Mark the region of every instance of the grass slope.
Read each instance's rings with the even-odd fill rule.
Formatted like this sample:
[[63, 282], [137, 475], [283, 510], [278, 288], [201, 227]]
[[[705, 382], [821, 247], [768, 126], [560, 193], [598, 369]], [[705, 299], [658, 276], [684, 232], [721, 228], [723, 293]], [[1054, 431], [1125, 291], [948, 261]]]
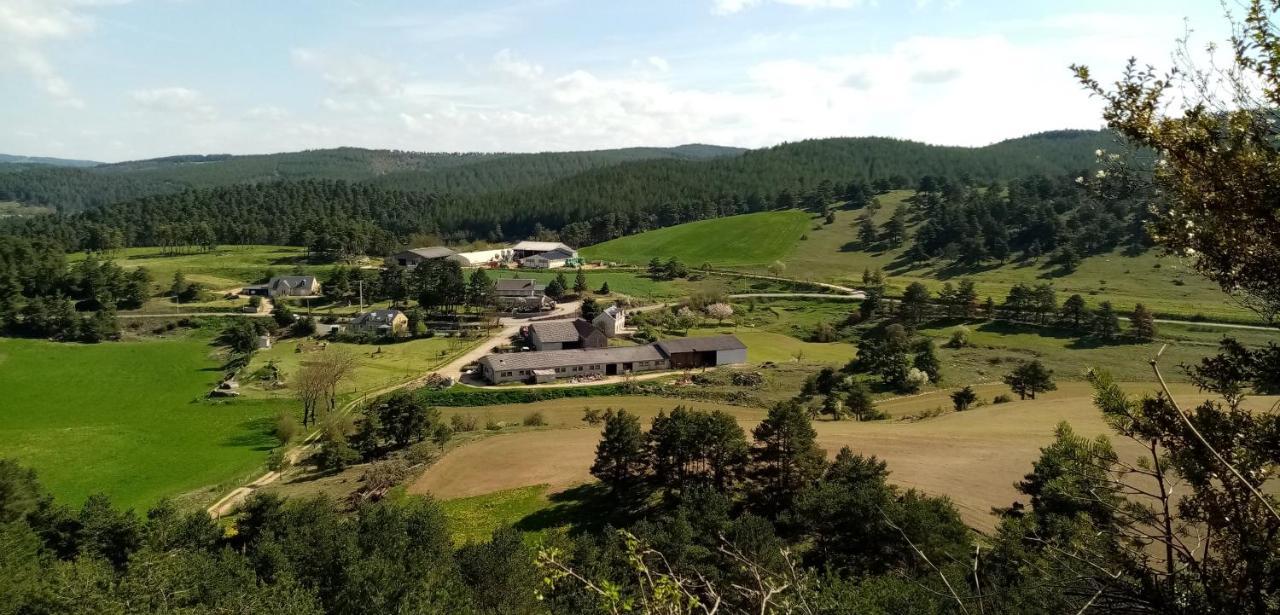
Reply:
[[220, 376], [206, 339], [195, 337], [95, 345], [60, 344], [34, 340], [0, 339], [0, 390], [5, 394], [0, 409], [0, 453], [38, 470], [42, 482], [59, 498], [76, 505], [93, 492], [106, 492], [120, 505], [143, 508], [160, 499], [222, 482], [256, 469], [277, 440], [268, 433], [277, 403], [239, 400], [227, 403], [205, 402], [204, 394]]
[[[693, 267], [709, 261], [712, 265], [762, 273], [775, 260], [783, 260], [788, 277], [858, 286], [864, 269], [883, 268], [890, 277], [891, 292], [899, 293], [912, 282], [920, 281], [936, 292], [944, 282], [972, 278], [981, 296], [993, 296], [1000, 303], [1014, 284], [1052, 282], [1059, 294], [1059, 301], [1078, 292], [1092, 305], [1109, 300], [1121, 311], [1129, 311], [1140, 301], [1160, 317], [1179, 319], [1202, 317], [1212, 320], [1257, 322], [1257, 316], [1236, 303], [1212, 283], [1198, 275], [1182, 259], [1159, 256], [1155, 250], [1134, 257], [1117, 252], [1085, 258], [1074, 273], [1063, 275], [1045, 259], [990, 264], [977, 268], [957, 268], [937, 262], [914, 265], [902, 258], [911, 241], [896, 249], [860, 245], [855, 226], [863, 211], [836, 211], [836, 221], [831, 225], [800, 211], [770, 212], [695, 222], [624, 237], [581, 250], [589, 258], [646, 264], [651, 257], [676, 257]], [[882, 206], [872, 218], [878, 227], [884, 224], [913, 192], [895, 191], [879, 196]], [[919, 225], [918, 221], [909, 227], [909, 235]]]
[[808, 215], [798, 211], [784, 211], [750, 214], [695, 222], [659, 229], [598, 244], [582, 250], [583, 257], [593, 260], [603, 260], [634, 264], [645, 264], [656, 255], [665, 258], [675, 257], [693, 268], [706, 263], [719, 267], [766, 266], [790, 254], [808, 226]]

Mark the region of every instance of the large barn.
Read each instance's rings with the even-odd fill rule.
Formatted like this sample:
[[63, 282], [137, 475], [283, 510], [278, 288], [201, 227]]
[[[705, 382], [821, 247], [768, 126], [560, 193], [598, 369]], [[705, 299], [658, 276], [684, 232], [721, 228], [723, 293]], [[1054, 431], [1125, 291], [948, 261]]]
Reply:
[[724, 335], [704, 338], [684, 338], [639, 346], [628, 346], [490, 354], [479, 360], [483, 375], [488, 381], [497, 384], [508, 382], [548, 382], [567, 377], [608, 376], [672, 369], [686, 369], [746, 363], [746, 347], [733, 335]]

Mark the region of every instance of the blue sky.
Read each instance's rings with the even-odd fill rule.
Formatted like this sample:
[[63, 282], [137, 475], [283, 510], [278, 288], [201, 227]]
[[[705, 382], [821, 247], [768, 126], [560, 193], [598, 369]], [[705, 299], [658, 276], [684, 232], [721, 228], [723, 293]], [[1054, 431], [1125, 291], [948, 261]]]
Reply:
[[1223, 37], [1225, 26], [1215, 1], [760, 0], [448, 2], [351, 0], [0, 0], [0, 45], [8, 51], [0, 63], [0, 152], [112, 161], [181, 153], [260, 153], [346, 145], [428, 151], [543, 151], [702, 142], [753, 147], [813, 137], [881, 135], [945, 144], [980, 145], [1041, 130], [1098, 127], [1098, 106], [1072, 81], [1066, 65], [1081, 61], [1112, 78], [1129, 55], [1165, 67], [1188, 18], [1201, 42]]

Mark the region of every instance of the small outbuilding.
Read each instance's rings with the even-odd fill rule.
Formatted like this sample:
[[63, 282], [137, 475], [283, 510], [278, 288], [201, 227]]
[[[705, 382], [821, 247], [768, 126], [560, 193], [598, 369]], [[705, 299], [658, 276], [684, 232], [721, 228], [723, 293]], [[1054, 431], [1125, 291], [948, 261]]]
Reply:
[[525, 268], [542, 269], [553, 269], [579, 265], [581, 262], [575, 251], [563, 249], [557, 249], [551, 251], [527, 257], [519, 261], [520, 265]]
[[408, 331], [408, 318], [402, 311], [393, 309], [380, 309], [358, 315], [351, 323], [351, 331], [387, 337], [396, 337], [405, 335]]
[[539, 351], [585, 348], [603, 348], [608, 346], [608, 337], [600, 330], [584, 319], [577, 319], [572, 321], [550, 321], [533, 323], [529, 327], [529, 339], [534, 348]]
[[687, 338], [676, 338], [657, 342], [658, 347], [670, 362], [672, 369], [688, 369], [745, 363], [747, 360], [746, 347], [739, 339], [732, 335]]

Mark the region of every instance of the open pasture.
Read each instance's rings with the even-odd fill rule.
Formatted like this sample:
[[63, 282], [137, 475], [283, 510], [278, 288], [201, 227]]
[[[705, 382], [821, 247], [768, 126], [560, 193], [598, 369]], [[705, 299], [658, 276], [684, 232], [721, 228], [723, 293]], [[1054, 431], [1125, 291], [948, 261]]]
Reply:
[[[1039, 399], [984, 406], [961, 413], [947, 412], [937, 417], [916, 421], [894, 420], [860, 423], [849, 421], [815, 421], [819, 442], [832, 456], [844, 445], [863, 455], [875, 455], [889, 462], [892, 483], [952, 498], [969, 524], [984, 531], [995, 527], [991, 507], [1010, 505], [1017, 495], [1012, 485], [1028, 471], [1060, 421], [1068, 421], [1078, 432], [1089, 435], [1110, 433], [1092, 402], [1091, 389], [1082, 382], [1061, 383], [1058, 391], [1041, 395]], [[479, 440], [449, 452], [410, 487], [410, 493], [428, 493], [445, 500], [542, 485], [551, 493], [592, 480], [589, 472], [600, 430], [580, 422], [583, 406], [625, 408], [640, 415], [646, 424], [657, 411], [682, 403], [697, 407], [717, 407], [713, 404], [641, 398], [598, 398], [589, 400], [561, 400], [511, 407], [459, 409], [482, 416], [519, 416], [538, 409], [550, 423], [547, 429], [505, 434]], [[935, 407], [951, 408], [945, 391], [883, 401], [882, 406], [897, 418]], [[764, 409], [725, 407], [748, 430], [764, 416]], [[1179, 384], [1172, 389], [1181, 401], [1192, 403], [1204, 398], [1190, 386]], [[1125, 384], [1133, 394], [1153, 391], [1149, 383]], [[1123, 455], [1135, 456], [1138, 450], [1113, 437]], [[983, 386], [978, 393], [987, 399], [1004, 388]], [[1276, 402], [1275, 398], [1255, 398], [1252, 403], [1260, 408]]]
[[271, 434], [271, 419], [281, 404], [263, 400], [207, 401], [204, 396], [222, 375], [206, 335], [196, 334], [167, 339], [86, 345], [19, 339], [0, 339], [0, 388], [6, 395], [0, 406], [0, 454], [36, 469], [43, 484], [63, 501], [76, 506], [91, 493], [105, 492], [122, 506], [144, 508], [163, 498], [221, 484], [256, 470], [277, 441]]

